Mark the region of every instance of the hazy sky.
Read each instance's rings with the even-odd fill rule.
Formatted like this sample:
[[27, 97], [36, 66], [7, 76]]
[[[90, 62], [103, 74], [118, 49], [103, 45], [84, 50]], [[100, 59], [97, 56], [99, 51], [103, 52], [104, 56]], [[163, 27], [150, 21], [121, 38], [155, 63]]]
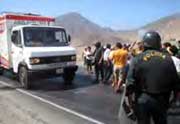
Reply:
[[77, 12], [81, 14], [92, 21], [102, 26], [108, 27], [108, 26], [115, 29], [130, 29], [139, 27], [165, 16], [175, 13], [180, 12], [180, 0], [0, 0], [0, 12], [6, 11], [25, 12], [38, 13], [44, 15], [53, 16], [57, 17], [56, 16], [64, 14], [70, 12]]

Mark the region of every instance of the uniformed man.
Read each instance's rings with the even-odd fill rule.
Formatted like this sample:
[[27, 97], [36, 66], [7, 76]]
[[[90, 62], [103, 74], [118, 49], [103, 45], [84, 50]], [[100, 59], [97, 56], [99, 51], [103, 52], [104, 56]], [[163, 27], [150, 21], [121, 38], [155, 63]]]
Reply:
[[[160, 51], [161, 45], [161, 38], [160, 36], [157, 32], [151, 31], [145, 34], [143, 38], [144, 49], [143, 53], [140, 54], [135, 57], [132, 61], [130, 65], [130, 70], [129, 70], [126, 82], [126, 95], [129, 99], [131, 106], [135, 105], [135, 113], [137, 117], [138, 124], [150, 124], [151, 120], [153, 120], [155, 124], [167, 124], [167, 111], [169, 104], [169, 100], [171, 92], [172, 91], [179, 90], [178, 85], [179, 81], [176, 69], [170, 56]], [[132, 98], [133, 94], [135, 94], [135, 95], [134, 99]]]

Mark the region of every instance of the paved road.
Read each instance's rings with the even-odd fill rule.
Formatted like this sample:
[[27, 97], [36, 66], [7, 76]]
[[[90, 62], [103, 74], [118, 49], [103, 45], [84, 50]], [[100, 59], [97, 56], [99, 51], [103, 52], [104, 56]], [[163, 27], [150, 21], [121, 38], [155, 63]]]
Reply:
[[77, 116], [73, 114], [69, 114], [69, 113], [64, 111], [60, 109], [58, 109], [50, 105], [40, 101], [18, 91], [13, 88], [10, 88], [0, 84], [0, 124], [95, 124], [92, 122]]
[[[28, 91], [30, 93], [36, 96], [43, 98], [56, 104], [70, 109], [89, 117], [104, 123], [110, 124], [114, 124], [118, 123], [118, 113], [120, 101], [120, 95], [113, 93], [111, 87], [107, 85], [95, 84], [91, 83], [93, 82], [93, 76], [86, 74], [81, 68], [78, 72], [74, 82], [74, 85], [70, 86], [65, 86], [63, 81], [62, 78], [53, 78], [45, 79], [37, 78], [32, 81], [33, 83], [33, 89]], [[7, 71], [4, 75], [6, 76], [0, 76], [0, 81], [2, 81], [18, 87], [18, 83], [15, 79], [14, 81], [12, 77]]]
[[[118, 115], [121, 97], [121, 95], [113, 93], [112, 88], [108, 85], [97, 84], [93, 84], [93, 76], [89, 75], [81, 68], [80, 68], [75, 79], [74, 84], [75, 85], [70, 86], [66, 86], [61, 78], [42, 79], [36, 77], [33, 81], [32, 79], [33, 85], [33, 89], [28, 91], [27, 92], [35, 96], [37, 96], [44, 99], [49, 101], [55, 104], [69, 109], [81, 114], [85, 116], [103, 123], [110, 124], [119, 124], [120, 122], [123, 124], [128, 124], [128, 123], [127, 119], [123, 118], [123, 120], [119, 121], [118, 120]], [[5, 82], [11, 85], [18, 87], [18, 84], [16, 80], [13, 80], [12, 76], [7, 73], [6, 73], [4, 77], [0, 76], [0, 81]], [[179, 115], [175, 117], [171, 117], [169, 120], [170, 124], [178, 124], [180, 121]], [[72, 121], [75, 118], [71, 118]], [[84, 119], [81, 120], [84, 121]]]

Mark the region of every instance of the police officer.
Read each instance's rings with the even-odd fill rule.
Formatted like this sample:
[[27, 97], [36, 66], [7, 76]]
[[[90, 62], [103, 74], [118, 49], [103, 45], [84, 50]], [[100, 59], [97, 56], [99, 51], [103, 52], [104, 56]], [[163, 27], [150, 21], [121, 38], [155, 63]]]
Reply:
[[[170, 56], [160, 51], [161, 47], [161, 38], [160, 36], [157, 32], [151, 31], [145, 34], [143, 38], [144, 50], [141, 54], [137, 55], [132, 61], [130, 67], [127, 78], [126, 83], [127, 90], [126, 91], [126, 96], [128, 96], [131, 106], [135, 105], [134, 110], [137, 117], [138, 124], [150, 124], [151, 120], [153, 120], [155, 124], [167, 124], [167, 111], [169, 104], [169, 100], [171, 92], [171, 91], [175, 90], [179, 90], [178, 87], [178, 76], [176, 70], [176, 69]], [[135, 93], [135, 97], [131, 97], [134, 95]]]

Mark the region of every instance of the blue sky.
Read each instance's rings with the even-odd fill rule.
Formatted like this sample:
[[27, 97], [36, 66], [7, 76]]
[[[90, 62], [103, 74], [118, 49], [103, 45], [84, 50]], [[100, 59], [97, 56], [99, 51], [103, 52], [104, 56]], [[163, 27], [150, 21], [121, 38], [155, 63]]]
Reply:
[[112, 29], [131, 29], [139, 27], [165, 16], [180, 12], [180, 0], [0, 0], [0, 12], [6, 11], [25, 12], [38, 13], [43, 15], [52, 16], [56, 16], [64, 14], [70, 12], [77, 12], [81, 14], [92, 21], [102, 26], [114, 28]]

